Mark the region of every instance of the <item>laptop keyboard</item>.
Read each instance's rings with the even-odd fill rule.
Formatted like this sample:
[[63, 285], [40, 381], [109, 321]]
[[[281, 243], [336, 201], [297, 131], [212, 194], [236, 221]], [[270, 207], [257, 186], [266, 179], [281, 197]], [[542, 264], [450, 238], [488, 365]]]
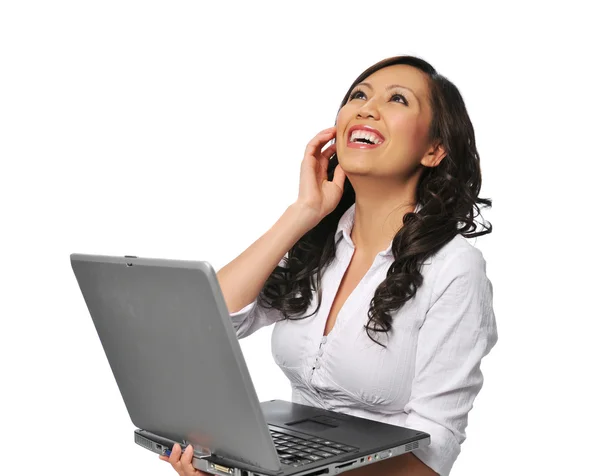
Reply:
[[359, 448], [346, 445], [333, 441], [315, 437], [303, 438], [286, 434], [270, 429], [271, 434], [281, 463], [296, 467], [316, 462], [335, 456], [353, 452]]

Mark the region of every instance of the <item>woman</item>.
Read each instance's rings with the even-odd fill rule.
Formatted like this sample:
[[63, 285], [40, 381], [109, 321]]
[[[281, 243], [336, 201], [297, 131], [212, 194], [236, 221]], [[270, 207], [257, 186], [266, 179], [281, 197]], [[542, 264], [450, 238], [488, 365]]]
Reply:
[[[410, 55], [384, 59], [358, 76], [342, 101], [335, 126], [320, 133], [308, 144], [302, 164], [299, 197], [270, 230], [217, 274], [239, 339], [275, 322], [271, 345], [274, 359], [292, 383], [292, 401], [421, 430], [432, 435], [429, 447], [348, 472], [352, 474], [419, 476], [448, 475], [466, 438], [467, 415], [483, 383], [480, 362], [498, 340], [492, 301], [492, 286], [486, 275], [486, 263], [481, 252], [464, 238], [491, 233], [491, 224], [479, 233], [474, 219], [481, 203], [491, 207], [491, 200], [479, 198], [481, 175], [473, 128], [459, 90], [426, 62]], [[202, 474], [191, 466], [192, 448], [182, 451], [178, 445], [167, 459], [180, 475]], [[321, 152], [326, 143], [335, 137], [335, 142]]]

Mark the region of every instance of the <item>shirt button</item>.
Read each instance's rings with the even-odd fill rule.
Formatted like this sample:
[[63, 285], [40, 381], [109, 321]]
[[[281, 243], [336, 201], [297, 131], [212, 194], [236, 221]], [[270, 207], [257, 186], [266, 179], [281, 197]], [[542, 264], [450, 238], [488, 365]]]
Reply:
[[321, 364], [322, 363], [318, 362], [315, 364], [315, 368], [318, 368], [316, 369], [320, 368]]
[[322, 339], [322, 343], [325, 343], [327, 340], [327, 336], [323, 336]]

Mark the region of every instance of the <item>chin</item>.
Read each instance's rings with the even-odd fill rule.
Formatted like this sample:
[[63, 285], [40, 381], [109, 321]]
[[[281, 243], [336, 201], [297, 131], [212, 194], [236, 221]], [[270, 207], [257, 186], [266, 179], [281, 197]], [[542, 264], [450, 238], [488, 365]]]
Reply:
[[352, 150], [350, 151], [343, 151], [342, 156], [338, 156], [338, 161], [341, 165], [344, 170], [346, 170], [346, 167], [350, 168], [354, 166], [369, 165], [374, 163], [379, 160], [379, 155], [375, 154], [371, 151]]
[[348, 176], [355, 176], [360, 175], [371, 174], [373, 170], [372, 168], [372, 164], [367, 162], [361, 161], [346, 161], [340, 162], [340, 166], [344, 172]]

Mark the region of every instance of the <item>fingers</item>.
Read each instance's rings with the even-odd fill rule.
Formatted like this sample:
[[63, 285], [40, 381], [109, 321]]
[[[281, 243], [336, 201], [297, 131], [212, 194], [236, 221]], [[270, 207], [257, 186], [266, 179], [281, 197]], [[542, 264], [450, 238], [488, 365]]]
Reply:
[[174, 470], [181, 476], [185, 476], [182, 467], [180, 460], [181, 454], [182, 453], [180, 445], [176, 443], [172, 447], [170, 456], [168, 458], [165, 456], [160, 456], [160, 459], [164, 460], [170, 463]]
[[322, 157], [326, 159], [330, 159], [336, 151], [336, 143], [331, 143], [322, 153]]
[[329, 146], [322, 152], [316, 156], [318, 163], [319, 172], [317, 174], [318, 181], [320, 182], [327, 179], [328, 164], [331, 158], [336, 151], [336, 144], [334, 143]]
[[305, 150], [305, 158], [307, 155], [314, 156], [318, 152], [320, 152], [322, 147], [333, 138], [335, 137], [336, 133], [336, 126], [324, 130], [317, 134], [308, 144]]
[[332, 182], [328, 182], [328, 163], [337, 150], [335, 141], [323, 150], [323, 146], [337, 136], [337, 125], [319, 132], [307, 145], [305, 155], [300, 168], [300, 181], [298, 198], [296, 202], [301, 204], [307, 209], [314, 211], [316, 215], [320, 215], [325, 211], [330, 214], [332, 206], [339, 201], [342, 194], [345, 179], [345, 175], [339, 166], [334, 170], [334, 176]]
[[336, 130], [337, 128], [337, 126], [331, 126], [319, 132], [317, 135], [325, 133], [329, 133]]
[[169, 462], [175, 470], [180, 476], [197, 476], [207, 474], [207, 473], [202, 472], [193, 467], [192, 462], [194, 453], [192, 445], [188, 445], [183, 453], [180, 446], [177, 442], [173, 447], [170, 456], [160, 455], [159, 459]]
[[172, 448], [171, 453], [169, 457], [169, 462], [173, 465], [180, 462], [179, 461], [181, 456], [182, 451], [180, 445], [177, 443], [175, 443]]
[[194, 452], [192, 445], [188, 445], [183, 454], [180, 460], [185, 474], [186, 476], [190, 476], [196, 474], [197, 474], [197, 470], [192, 466], [192, 460]]
[[335, 169], [334, 171], [334, 175], [332, 181], [334, 183], [343, 191], [346, 177], [345, 173], [342, 168], [340, 164], [338, 164]]

